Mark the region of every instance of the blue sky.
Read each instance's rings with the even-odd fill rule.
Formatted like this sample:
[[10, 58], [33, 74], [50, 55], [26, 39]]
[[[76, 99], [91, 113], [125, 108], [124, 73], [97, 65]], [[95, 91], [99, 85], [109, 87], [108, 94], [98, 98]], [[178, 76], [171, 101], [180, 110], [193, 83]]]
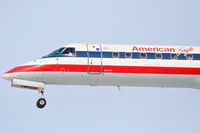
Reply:
[[[86, 0], [82, 1], [78, 0], [48, 0], [0, 0], [0, 42], [1, 50], [0, 54], [1, 60], [0, 74], [16, 66], [31, 60], [41, 57], [66, 44], [80, 42], [104, 43], [143, 44], [182, 45], [200, 46], [200, 14], [200, 0], [106, 0]], [[192, 89], [183, 89], [123, 87], [120, 93], [116, 87], [100, 87], [78, 86], [46, 86], [46, 97], [48, 104], [44, 110], [40, 110], [36, 108], [35, 103], [38, 98], [37, 92], [18, 88], [11, 88], [9, 82], [1, 79], [0, 96], [0, 132], [5, 133], [38, 133], [42, 132], [55, 133], [65, 132], [76, 133], [134, 133], [175, 133], [179, 132], [184, 133], [199, 133], [200, 129], [199, 125], [200, 121], [200, 91]]]

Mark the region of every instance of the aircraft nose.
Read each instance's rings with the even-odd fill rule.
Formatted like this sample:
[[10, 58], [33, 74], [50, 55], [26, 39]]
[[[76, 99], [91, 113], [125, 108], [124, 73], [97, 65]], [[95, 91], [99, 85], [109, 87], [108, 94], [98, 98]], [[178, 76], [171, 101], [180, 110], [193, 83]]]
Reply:
[[8, 80], [10, 80], [14, 77], [13, 76], [12, 74], [5, 74], [1, 75], [1, 78]]
[[34, 68], [38, 68], [37, 66], [39, 65], [20, 65], [22, 66], [18, 66], [10, 70], [2, 75], [1, 74], [1, 78], [8, 80], [19, 79], [29, 79], [29, 80], [33, 78], [33, 74], [32, 73], [28, 73], [26, 72], [30, 72], [34, 71]]

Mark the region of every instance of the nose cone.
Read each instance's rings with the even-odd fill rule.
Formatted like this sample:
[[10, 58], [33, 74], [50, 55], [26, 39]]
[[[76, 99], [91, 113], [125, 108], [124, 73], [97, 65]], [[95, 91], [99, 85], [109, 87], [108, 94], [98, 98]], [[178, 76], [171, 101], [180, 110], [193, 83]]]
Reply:
[[32, 79], [33, 75], [32, 72], [39, 71], [43, 70], [42, 69], [41, 67], [40, 69], [40, 62], [41, 64], [40, 60], [36, 61], [33, 61], [23, 64], [12, 69], [8, 71], [2, 75], [0, 77], [7, 80], [18, 79], [28, 79], [26, 80], [30, 79], [28, 80]]
[[10, 70], [2, 75], [1, 76], [2, 79], [11, 80], [15, 78], [19, 78], [20, 74], [18, 72], [19, 67], [15, 67], [17, 68], [14, 68]]
[[5, 74], [1, 75], [1, 78], [8, 80], [12, 80], [13, 79], [13, 75], [11, 74]]

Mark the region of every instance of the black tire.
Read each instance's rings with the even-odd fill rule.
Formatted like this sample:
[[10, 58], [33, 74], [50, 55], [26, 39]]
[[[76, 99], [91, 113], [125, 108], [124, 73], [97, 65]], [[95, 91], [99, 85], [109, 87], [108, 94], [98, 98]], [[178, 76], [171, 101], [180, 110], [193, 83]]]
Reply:
[[37, 107], [41, 109], [44, 108], [47, 102], [46, 101], [44, 98], [40, 98], [39, 100], [38, 98], [37, 104], [36, 102]]

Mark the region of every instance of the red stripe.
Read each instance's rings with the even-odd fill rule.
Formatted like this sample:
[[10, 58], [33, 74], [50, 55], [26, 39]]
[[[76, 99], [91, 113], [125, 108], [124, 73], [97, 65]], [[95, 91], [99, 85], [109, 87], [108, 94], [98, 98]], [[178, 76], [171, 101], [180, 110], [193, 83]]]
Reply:
[[5, 73], [9, 73], [22, 72], [26, 72], [31, 68], [37, 65], [28, 65], [24, 66], [20, 66], [12, 69]]
[[[108, 66], [104, 65], [103, 67], [102, 65], [102, 72], [105, 73], [132, 73], [151, 74], [174, 74], [193, 75], [200, 75], [200, 68], [182, 67], [159, 67], [135, 66]], [[49, 65], [34, 65], [20, 66], [13, 69], [5, 73], [27, 72], [39, 72], [43, 71], [48, 72], [57, 72], [61, 71], [70, 72], [88, 72], [88, 70], [91, 72], [100, 72], [101, 66], [95, 65], [91, 65], [89, 68], [88, 65], [60, 65], [53, 64]]]

